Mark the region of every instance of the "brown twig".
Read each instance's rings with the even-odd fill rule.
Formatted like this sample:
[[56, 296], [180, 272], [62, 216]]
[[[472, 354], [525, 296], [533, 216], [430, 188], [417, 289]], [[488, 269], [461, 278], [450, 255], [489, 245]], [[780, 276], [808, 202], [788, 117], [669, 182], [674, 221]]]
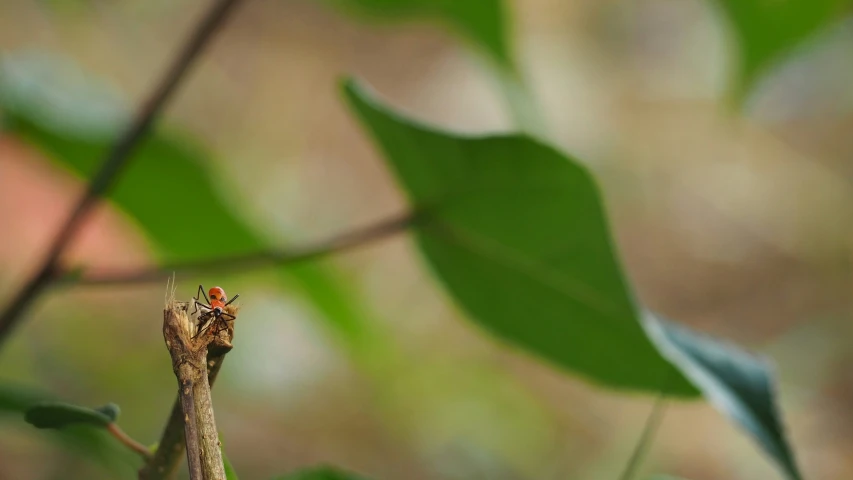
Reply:
[[120, 442], [136, 453], [143, 457], [144, 460], [149, 461], [151, 460], [153, 456], [150, 450], [126, 434], [116, 423], [112, 422], [107, 425], [107, 431], [115, 437]]
[[[172, 410], [153, 458], [144, 465], [139, 473], [139, 480], [159, 480], [170, 478], [178, 467], [185, 448], [184, 416], [179, 394], [174, 401]], [[216, 340], [208, 348], [207, 364], [208, 368], [208, 383], [212, 389], [220, 370], [226, 354], [230, 349]], [[233, 339], [233, 324], [229, 334]], [[230, 310], [227, 312], [236, 315], [236, 310]]]
[[239, 0], [217, 0], [197, 26], [163, 78], [143, 105], [132, 122], [116, 142], [101, 163], [100, 168], [91, 180], [85, 192], [55, 238], [39, 269], [17, 294], [0, 316], [0, 342], [6, 339], [19, 321], [23, 313], [35, 299], [60, 273], [58, 265], [61, 254], [80, 229], [99, 198], [107, 192], [130, 159], [135, 148], [150, 130], [153, 123], [175, 91], [194, 61], [200, 54]]
[[81, 276], [69, 273], [57, 280], [59, 284], [88, 286], [142, 283], [162, 280], [175, 273], [190, 276], [194, 276], [209, 271], [243, 271], [271, 265], [289, 265], [316, 259], [328, 255], [345, 251], [394, 234], [409, 228], [422, 220], [423, 216], [417, 213], [406, 213], [323, 241], [312, 243], [307, 247], [288, 250], [266, 251], [241, 255], [161, 266], [146, 270], [121, 272], [93, 273]]
[[[208, 375], [208, 350], [215, 351], [218, 356], [231, 348], [231, 337], [233, 333], [233, 323], [222, 325], [224, 319], [216, 318], [217, 323], [205, 334], [195, 337], [197, 326], [190, 318], [187, 312], [188, 304], [169, 300], [164, 311], [163, 333], [165, 342], [171, 356], [173, 369], [179, 384], [179, 396], [182, 410], [187, 457], [191, 480], [224, 480], [225, 476], [223, 462], [216, 428]], [[174, 445], [161, 444], [158, 450], [163, 449], [168, 452], [174, 452]], [[140, 471], [140, 478], [146, 470]], [[230, 310], [236, 313], [236, 307]]]

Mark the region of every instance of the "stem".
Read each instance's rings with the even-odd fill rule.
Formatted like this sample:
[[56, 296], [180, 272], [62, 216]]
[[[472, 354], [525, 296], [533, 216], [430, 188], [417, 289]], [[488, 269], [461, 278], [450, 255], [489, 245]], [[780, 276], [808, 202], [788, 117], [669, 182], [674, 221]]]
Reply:
[[[162, 480], [171, 477], [179, 465], [185, 450], [185, 443], [184, 420], [180, 392], [174, 401], [172, 410], [154, 456], [142, 468], [139, 473], [139, 480]], [[224, 360], [225, 353], [216, 354], [212, 348], [208, 350], [208, 384], [212, 387], [218, 375]]]
[[126, 434], [115, 422], [108, 424], [107, 431], [113, 435], [116, 439], [135, 452], [142, 456], [144, 460], [149, 461], [151, 460], [153, 456], [150, 450]]
[[225, 469], [220, 447], [218, 433], [216, 427], [212, 403], [211, 390], [206, 378], [203, 378], [193, 386], [193, 394], [196, 412], [196, 424], [200, 440], [200, 453], [204, 478], [208, 480], [225, 480]]
[[169, 418], [153, 457], [139, 470], [139, 480], [159, 480], [170, 478], [177, 467], [184, 452], [185, 437], [184, 426], [184, 417], [180, 392], [178, 392]]
[[109, 151], [71, 214], [61, 228], [36, 273], [20, 290], [0, 316], [0, 343], [7, 338], [20, 319], [23, 313], [38, 296], [56, 277], [59, 272], [58, 262], [62, 253], [81, 228], [99, 198], [107, 192], [129, 161], [135, 148], [150, 130], [152, 125], [182, 81], [190, 67], [227, 17], [238, 0], [218, 0], [199, 23], [165, 75], [141, 108], [135, 118]]
[[[182, 421], [191, 480], [224, 480], [225, 473], [213, 411], [209, 377], [215, 377], [221, 364], [222, 358], [232, 347], [234, 320], [226, 321], [222, 318], [213, 319], [215, 323], [203, 335], [196, 335], [197, 326], [187, 313], [188, 303], [175, 301], [173, 295], [167, 301], [164, 311], [163, 336], [172, 360], [172, 366], [179, 385], [178, 396], [183, 417], [178, 416], [174, 407], [155, 457], [140, 470], [139, 479], [156, 479], [168, 477], [173, 471], [179, 457], [181, 439], [178, 426]], [[235, 318], [238, 309], [235, 305], [227, 305], [224, 310]]]
[[244, 271], [271, 265], [289, 265], [316, 259], [332, 254], [342, 252], [400, 232], [416, 224], [422, 216], [416, 213], [407, 213], [402, 215], [390, 218], [362, 228], [317, 242], [305, 247], [288, 250], [273, 250], [184, 263], [179, 263], [142, 270], [86, 275], [82, 277], [67, 273], [57, 281], [61, 284], [91, 286], [142, 283], [162, 280], [176, 273], [195, 276], [208, 271]]
[[653, 440], [653, 438], [659, 427], [664, 415], [666, 403], [666, 394], [665, 390], [661, 390], [647, 419], [640, 438], [635, 447], [625, 469], [620, 477], [620, 480], [630, 480], [634, 477], [639, 466]]
[[194, 378], [192, 368], [181, 368], [177, 375], [179, 379], [179, 396], [184, 414], [184, 424], [187, 458], [189, 473], [191, 480], [203, 480], [201, 453], [199, 433], [197, 426], [197, 420], [198, 416], [194, 399], [195, 387], [197, 383]]

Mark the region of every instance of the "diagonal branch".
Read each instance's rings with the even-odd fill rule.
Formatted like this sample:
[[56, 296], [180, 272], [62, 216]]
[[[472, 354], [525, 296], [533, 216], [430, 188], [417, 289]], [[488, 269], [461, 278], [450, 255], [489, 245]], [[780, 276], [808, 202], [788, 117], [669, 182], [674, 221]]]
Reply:
[[191, 66], [217, 31], [239, 0], [216, 0], [185, 43], [163, 78], [143, 105], [134, 119], [107, 154], [72, 213], [61, 228], [35, 275], [24, 285], [0, 316], [0, 342], [6, 339], [19, 321], [23, 313], [36, 298], [56, 277], [59, 272], [59, 259], [65, 249], [78, 232], [100, 197], [108, 191], [130, 159], [135, 148], [150, 130], [152, 125], [176, 90]]
[[141, 283], [159, 281], [174, 274], [190, 276], [209, 271], [244, 271], [272, 265], [289, 265], [317, 259], [328, 255], [345, 251], [398, 233], [419, 223], [425, 217], [417, 211], [389, 218], [368, 226], [299, 248], [287, 250], [274, 250], [181, 263], [169, 264], [145, 270], [122, 272], [85, 274], [81, 277], [72, 273], [67, 273], [58, 278], [57, 282], [63, 285], [92, 286]]

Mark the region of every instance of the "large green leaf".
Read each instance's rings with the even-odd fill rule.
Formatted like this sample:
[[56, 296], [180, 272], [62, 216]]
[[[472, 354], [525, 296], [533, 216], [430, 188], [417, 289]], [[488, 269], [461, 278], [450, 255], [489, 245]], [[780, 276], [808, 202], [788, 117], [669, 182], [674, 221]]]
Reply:
[[790, 0], [778, 1], [756, 0], [717, 0], [728, 17], [740, 47], [740, 60], [738, 76], [735, 87], [741, 97], [757, 79], [761, 73], [793, 48], [847, 12], [852, 2], [848, 0]]
[[459, 32], [484, 51], [499, 64], [510, 70], [514, 69], [509, 36], [509, 20], [505, 0], [330, 0], [326, 0], [347, 9], [383, 18], [407, 18], [430, 17], [439, 19]]
[[377, 141], [414, 207], [425, 211], [425, 220], [416, 229], [417, 242], [427, 259], [452, 296], [477, 321], [496, 334], [559, 365], [611, 386], [658, 391], [666, 377], [673, 378], [670, 391], [678, 395], [693, 395], [697, 392], [658, 352], [641, 327], [637, 311], [615, 255], [598, 190], [587, 169], [553, 149], [524, 136], [463, 137], [422, 126], [391, 113], [352, 81], [345, 85], [345, 93], [356, 114]]
[[106, 427], [115, 421], [119, 413], [119, 409], [117, 405], [111, 403], [97, 408], [90, 408], [61, 402], [52, 401], [48, 402], [41, 402], [27, 409], [25, 416], [25, 421], [38, 428], [60, 429], [71, 425], [80, 424], [101, 427]]
[[[222, 256], [264, 250], [268, 245], [226, 203], [227, 183], [217, 185], [207, 160], [208, 154], [184, 137], [157, 131], [142, 142], [108, 198], [132, 217], [155, 244], [162, 260], [168, 262], [218, 258]], [[129, 112], [110, 92], [108, 86], [93, 80], [68, 61], [53, 55], [23, 52], [0, 57], [0, 110], [3, 114], [7, 131], [36, 146], [58, 164], [84, 179], [90, 178], [128, 118]], [[281, 270], [288, 280], [295, 281], [330, 322], [351, 341], [360, 341], [369, 321], [352, 293], [324, 266], [314, 263]], [[205, 283], [215, 283], [217, 278], [206, 278]]]
[[333, 467], [323, 466], [302, 470], [285, 475], [276, 477], [272, 480], [366, 480], [365, 478]]
[[791, 450], [785, 438], [782, 419], [776, 405], [772, 373], [767, 362], [738, 348], [708, 336], [699, 334], [685, 327], [647, 313], [644, 319], [650, 335], [667, 358], [676, 365], [698, 387], [709, 402], [743, 428], [766, 452], [790, 480], [798, 480], [802, 478]]

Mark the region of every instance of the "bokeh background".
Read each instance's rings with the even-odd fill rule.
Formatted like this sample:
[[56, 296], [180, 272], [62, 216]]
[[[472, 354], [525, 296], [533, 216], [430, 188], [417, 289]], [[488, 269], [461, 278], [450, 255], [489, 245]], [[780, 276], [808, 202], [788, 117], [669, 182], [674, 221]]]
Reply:
[[[850, 243], [853, 140], [853, 23], [841, 17], [760, 80], [741, 109], [733, 108], [728, 87], [737, 52], [728, 23], [713, 2], [694, 0], [509, 0], [516, 54], [551, 140], [589, 166], [602, 185], [620, 254], [641, 300], [670, 317], [761, 351], [776, 361], [781, 404], [802, 468], [812, 479], [853, 479], [853, 401]], [[502, 343], [465, 319], [431, 275], [406, 235], [399, 235], [322, 261], [350, 285], [370, 315], [369, 332], [348, 335], [267, 271], [179, 279], [179, 296], [190, 298], [199, 283], [220, 285], [243, 301], [234, 345], [214, 390], [216, 415], [228, 455], [242, 478], [266, 478], [305, 465], [330, 462], [381, 479], [616, 479], [636, 444], [654, 397], [602, 389]], [[389, 103], [412, 116], [453, 130], [474, 133], [512, 130], [490, 63], [439, 23], [425, 19], [402, 22], [377, 21], [324, 2], [304, 0], [250, 1], [238, 10], [169, 107], [161, 123], [203, 146], [226, 206], [278, 245], [305, 245], [405, 211], [404, 199], [378, 154], [341, 102], [337, 80], [346, 73], [365, 79]], [[145, 444], [157, 441], [174, 398], [174, 380], [160, 330], [164, 284], [53, 289], [38, 302], [0, 354], [0, 378], [48, 390], [74, 403], [98, 405], [112, 400], [122, 406], [122, 428]], [[0, 54], [51, 55], [108, 84], [111, 94], [131, 105], [139, 105], [208, 1], [4, 0], [0, 5]], [[0, 209], [4, 217], [0, 247], [0, 298], [8, 299], [35, 267], [85, 183], [18, 139], [0, 132]], [[641, 471], [671, 473], [698, 480], [778, 478], [774, 469], [750, 442], [706, 403], [672, 403]], [[15, 418], [0, 422], [0, 479], [109, 478], [117, 474]], [[157, 257], [141, 226], [105, 202], [68, 253], [69, 264], [133, 268], [153, 263]], [[217, 212], [202, 210], [187, 221], [199, 224], [199, 243], [215, 233]]]

